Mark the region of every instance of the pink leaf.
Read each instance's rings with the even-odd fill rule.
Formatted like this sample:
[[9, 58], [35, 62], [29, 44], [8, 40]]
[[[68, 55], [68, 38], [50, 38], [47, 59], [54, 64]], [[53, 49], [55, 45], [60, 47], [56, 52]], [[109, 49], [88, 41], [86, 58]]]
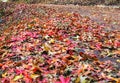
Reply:
[[68, 78], [65, 78], [65, 83], [70, 83], [70, 77], [66, 77]]
[[99, 50], [101, 50], [101, 45], [102, 47], [101, 43], [97, 43], [96, 45], [96, 49]]
[[17, 37], [13, 37], [11, 38], [12, 42], [17, 41], [19, 39]]
[[115, 40], [114, 45], [116, 47], [120, 47], [120, 42], [117, 40]]
[[60, 76], [60, 81], [56, 82], [57, 83], [70, 83], [70, 77], [64, 78], [64, 76]]
[[68, 45], [72, 43], [70, 42], [72, 41], [68, 40], [66, 41], [66, 45]]
[[15, 70], [17, 74], [21, 74], [25, 71], [23, 70], [17, 69]]
[[1, 38], [0, 36], [0, 41], [2, 41], [6, 38], [3, 36]]
[[60, 76], [60, 79], [61, 83], [66, 83], [64, 77], [62, 76]]

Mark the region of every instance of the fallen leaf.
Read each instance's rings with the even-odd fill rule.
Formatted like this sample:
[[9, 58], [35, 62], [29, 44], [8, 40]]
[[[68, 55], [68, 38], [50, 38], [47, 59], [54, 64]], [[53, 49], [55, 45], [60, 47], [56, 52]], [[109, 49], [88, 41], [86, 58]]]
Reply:
[[40, 76], [36, 74], [31, 74], [31, 78], [35, 79]]
[[16, 81], [24, 77], [23, 76], [21, 73], [20, 75], [16, 76], [15, 76], [13, 80]]

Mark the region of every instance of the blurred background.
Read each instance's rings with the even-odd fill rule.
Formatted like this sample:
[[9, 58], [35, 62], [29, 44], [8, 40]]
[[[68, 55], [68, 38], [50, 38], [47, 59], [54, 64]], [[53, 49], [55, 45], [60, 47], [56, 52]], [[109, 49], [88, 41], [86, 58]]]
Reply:
[[20, 2], [24, 3], [22, 2], [32, 4], [39, 3], [52, 4], [60, 4], [64, 5], [68, 4], [81, 5], [120, 5], [120, 0], [0, 0], [0, 1], [7, 2], [16, 2], [20, 3], [18, 2], [22, 3]]

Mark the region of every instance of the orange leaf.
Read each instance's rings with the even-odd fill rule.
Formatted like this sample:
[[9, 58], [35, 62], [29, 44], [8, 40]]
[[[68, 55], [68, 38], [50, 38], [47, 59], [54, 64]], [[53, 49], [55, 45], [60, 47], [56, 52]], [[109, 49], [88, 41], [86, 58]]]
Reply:
[[2, 65], [4, 64], [0, 63], [0, 67], [4, 66]]

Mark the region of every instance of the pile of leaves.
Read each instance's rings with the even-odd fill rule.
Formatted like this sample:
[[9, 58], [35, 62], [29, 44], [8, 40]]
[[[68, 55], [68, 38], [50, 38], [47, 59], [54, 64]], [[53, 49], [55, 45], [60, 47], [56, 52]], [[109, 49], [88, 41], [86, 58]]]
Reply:
[[59, 12], [54, 9], [45, 7], [36, 7], [38, 5], [30, 6], [23, 4], [19, 4], [13, 11], [12, 15], [2, 18], [7, 19], [8, 23], [12, 20], [12, 21], [7, 29], [3, 31], [0, 37], [0, 77], [1, 83], [57, 83], [106, 83], [110, 82], [115, 83], [120, 83], [120, 64], [119, 66], [120, 61], [119, 56], [120, 58], [120, 31], [105, 31], [105, 25], [99, 25], [95, 22], [94, 22], [88, 17], [82, 17], [79, 13], [75, 12], [69, 13], [71, 12]]

